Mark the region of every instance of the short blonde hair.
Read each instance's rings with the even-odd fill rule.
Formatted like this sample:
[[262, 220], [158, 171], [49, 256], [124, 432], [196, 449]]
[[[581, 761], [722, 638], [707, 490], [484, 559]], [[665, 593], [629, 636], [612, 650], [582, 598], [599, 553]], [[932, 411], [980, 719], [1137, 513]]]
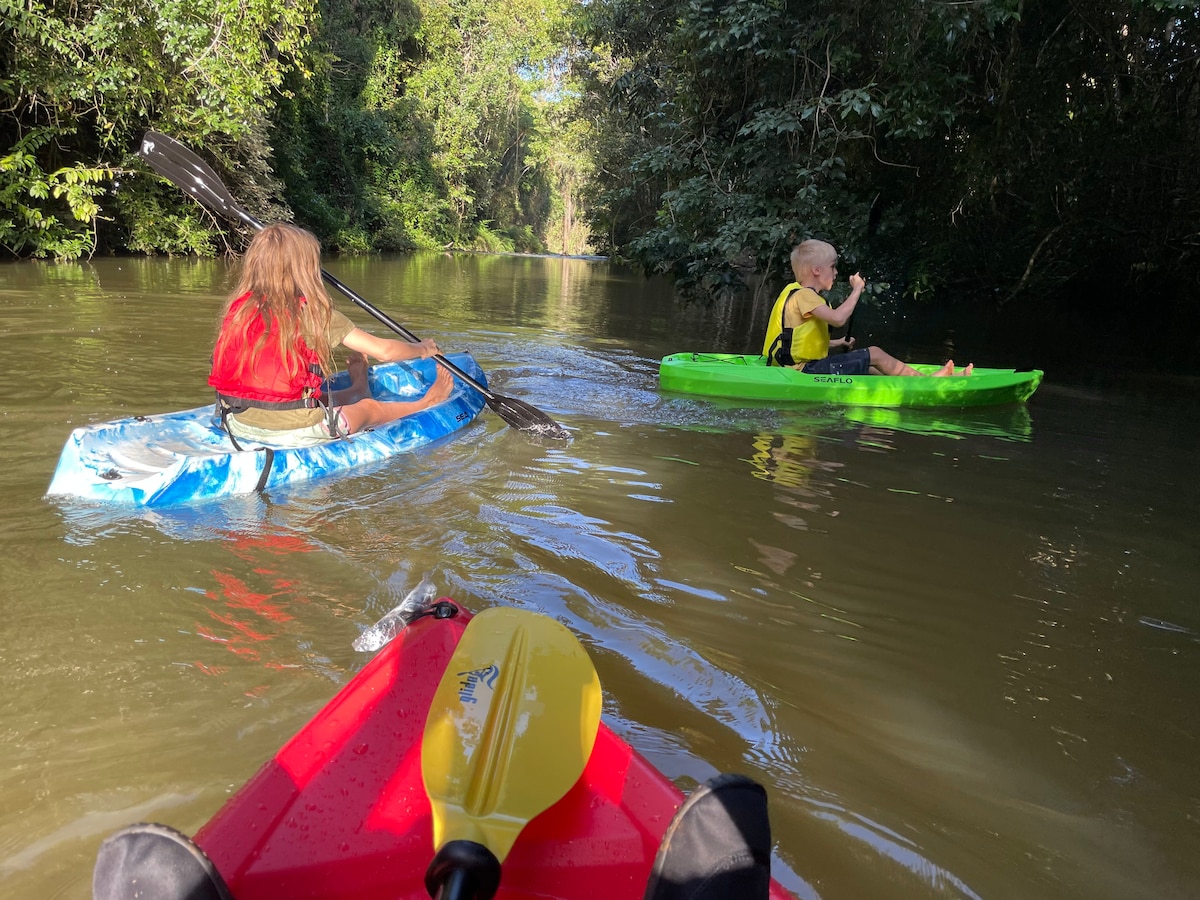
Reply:
[[793, 274], [797, 280], [802, 279], [802, 272], [809, 267], [833, 264], [837, 259], [837, 253], [832, 245], [824, 241], [813, 239], [808, 239], [796, 245], [791, 252], [790, 259]]

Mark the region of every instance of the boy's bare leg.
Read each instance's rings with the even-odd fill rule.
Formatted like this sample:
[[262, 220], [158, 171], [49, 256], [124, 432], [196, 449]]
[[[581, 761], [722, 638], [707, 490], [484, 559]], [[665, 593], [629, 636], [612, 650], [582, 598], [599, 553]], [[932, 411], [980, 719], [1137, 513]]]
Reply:
[[[876, 374], [899, 376], [919, 376], [923, 374], [902, 361], [892, 356], [876, 346], [869, 347], [870, 355], [870, 365]], [[947, 364], [951, 368], [947, 371], [945, 366], [933, 374], [940, 376], [950, 374], [953, 370], [952, 362]]]

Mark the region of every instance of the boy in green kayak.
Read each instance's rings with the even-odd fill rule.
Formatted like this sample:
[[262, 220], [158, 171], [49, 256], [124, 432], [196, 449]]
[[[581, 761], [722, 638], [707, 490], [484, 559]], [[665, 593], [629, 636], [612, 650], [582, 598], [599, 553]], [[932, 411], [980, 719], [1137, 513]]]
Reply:
[[[924, 374], [876, 346], [854, 350], [854, 338], [830, 339], [828, 330], [846, 325], [855, 310], [866, 283], [859, 272], [850, 276], [851, 294], [835, 309], [818, 293], [830, 290], [836, 281], [838, 256], [833, 246], [824, 241], [808, 239], [793, 247], [790, 259], [795, 280], [784, 288], [772, 309], [764, 342], [763, 354], [771, 365], [790, 366], [807, 374], [916, 376]], [[973, 364], [956, 372], [951, 360], [930, 375], [936, 376], [971, 375]], [[830, 349], [846, 351], [830, 356]]]

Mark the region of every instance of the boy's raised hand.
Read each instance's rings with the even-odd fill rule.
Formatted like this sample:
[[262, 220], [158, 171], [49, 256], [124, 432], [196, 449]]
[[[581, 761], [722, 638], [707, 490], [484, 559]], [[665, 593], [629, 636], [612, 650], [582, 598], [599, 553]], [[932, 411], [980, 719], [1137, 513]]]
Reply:
[[862, 291], [865, 286], [865, 279], [857, 272], [850, 276], [849, 280], [852, 290], [857, 293]]

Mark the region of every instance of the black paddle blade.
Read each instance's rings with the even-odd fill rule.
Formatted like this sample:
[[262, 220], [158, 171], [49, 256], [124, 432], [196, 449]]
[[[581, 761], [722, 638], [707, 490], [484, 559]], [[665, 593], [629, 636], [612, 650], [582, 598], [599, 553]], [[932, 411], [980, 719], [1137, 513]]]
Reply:
[[199, 157], [184, 145], [173, 138], [153, 131], [149, 131], [144, 135], [138, 155], [159, 174], [176, 185], [209, 209], [233, 221], [241, 221], [259, 230], [264, 226], [237, 205], [230, 193], [213, 170]]
[[538, 409], [523, 401], [513, 398], [494, 394], [486, 398], [487, 405], [509, 425], [531, 435], [559, 440], [567, 440], [570, 436], [569, 431]]

